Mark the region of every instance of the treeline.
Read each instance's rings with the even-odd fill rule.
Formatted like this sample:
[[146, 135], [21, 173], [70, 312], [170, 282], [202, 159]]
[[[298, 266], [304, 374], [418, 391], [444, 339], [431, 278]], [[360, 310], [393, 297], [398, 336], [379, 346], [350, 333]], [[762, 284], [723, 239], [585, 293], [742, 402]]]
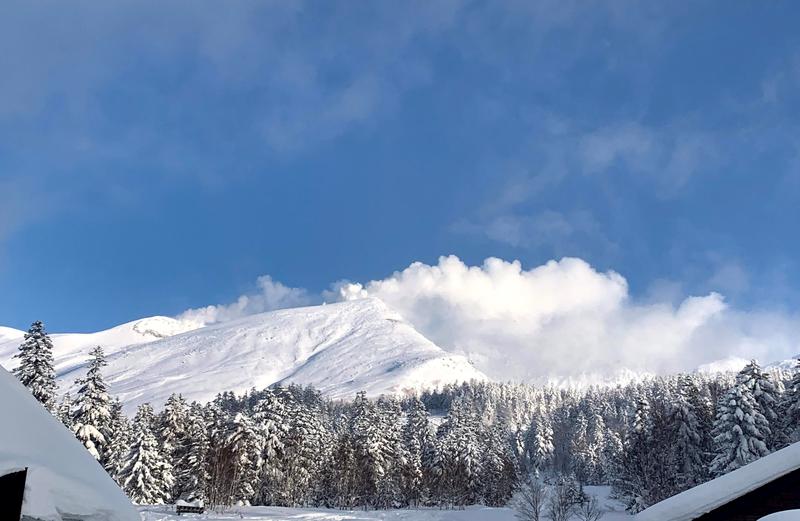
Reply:
[[86, 377], [78, 381], [78, 393], [56, 404], [51, 344], [40, 322], [33, 324], [20, 348], [17, 376], [68, 427], [136, 503], [156, 503], [201, 499], [211, 505], [250, 504], [297, 506], [392, 508], [420, 506], [504, 505], [523, 484], [528, 495], [541, 482], [579, 496], [581, 485], [609, 485], [633, 513], [676, 493], [751, 462], [798, 439], [800, 420], [800, 372], [764, 371], [753, 361], [738, 374], [688, 374], [652, 379], [623, 386], [577, 391], [527, 385], [475, 382], [422, 393], [419, 397], [369, 399], [361, 392], [351, 401], [329, 401], [313, 388], [293, 386], [253, 390], [239, 397], [227, 391], [208, 404], [188, 403], [179, 395], [172, 395], [159, 413], [142, 404], [132, 420], [123, 415], [120, 403], [110, 398], [101, 373], [105, 362], [101, 348], [94, 348]]

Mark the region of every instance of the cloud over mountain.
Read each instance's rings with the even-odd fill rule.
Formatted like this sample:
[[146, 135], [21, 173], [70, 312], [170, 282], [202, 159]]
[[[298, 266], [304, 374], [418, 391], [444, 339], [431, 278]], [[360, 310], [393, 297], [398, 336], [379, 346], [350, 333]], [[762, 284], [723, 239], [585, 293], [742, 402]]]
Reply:
[[[713, 292], [702, 296], [687, 296], [675, 303], [650, 299], [643, 301], [631, 297], [626, 279], [615, 271], [601, 272], [579, 258], [565, 258], [526, 270], [520, 262], [489, 258], [480, 266], [469, 266], [455, 256], [446, 256], [433, 266], [418, 262], [383, 279], [362, 283], [338, 282], [323, 294], [327, 301], [348, 300], [368, 296], [380, 298], [436, 344], [449, 351], [467, 356], [476, 366], [494, 379], [522, 379], [590, 373], [609, 375], [622, 368], [662, 372], [692, 369], [698, 365], [729, 357], [758, 358], [766, 361], [791, 357], [799, 351], [800, 326], [796, 318], [780, 312], [748, 312], [730, 307], [722, 295]], [[266, 277], [261, 294], [241, 296], [234, 304], [189, 311], [182, 316], [209, 317], [215, 322], [247, 314], [252, 310], [276, 309], [323, 299], [306, 291], [284, 286]]]

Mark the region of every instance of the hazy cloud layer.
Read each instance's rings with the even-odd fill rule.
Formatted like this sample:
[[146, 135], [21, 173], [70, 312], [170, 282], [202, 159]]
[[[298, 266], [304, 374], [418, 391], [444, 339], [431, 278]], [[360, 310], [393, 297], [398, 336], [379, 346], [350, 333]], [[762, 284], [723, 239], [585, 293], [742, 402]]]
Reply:
[[[630, 297], [626, 279], [615, 271], [600, 272], [581, 259], [566, 258], [526, 270], [518, 263], [490, 257], [481, 266], [469, 266], [454, 256], [442, 257], [436, 265], [416, 263], [386, 278], [365, 283], [338, 282], [323, 296], [329, 301], [376, 296], [398, 311], [425, 335], [445, 349], [468, 356], [476, 366], [494, 378], [514, 380], [593, 373], [612, 375], [621, 369], [667, 372], [692, 369], [716, 360], [755, 357], [765, 361], [787, 358], [800, 352], [798, 320], [778, 312], [746, 312], [729, 307], [720, 293], [685, 297], [676, 304], [651, 298], [641, 303]], [[240, 297], [235, 304], [193, 310], [182, 315], [199, 320], [224, 320], [253, 312], [307, 303], [319, 299], [304, 291], [285, 287], [267, 278], [260, 295]]]

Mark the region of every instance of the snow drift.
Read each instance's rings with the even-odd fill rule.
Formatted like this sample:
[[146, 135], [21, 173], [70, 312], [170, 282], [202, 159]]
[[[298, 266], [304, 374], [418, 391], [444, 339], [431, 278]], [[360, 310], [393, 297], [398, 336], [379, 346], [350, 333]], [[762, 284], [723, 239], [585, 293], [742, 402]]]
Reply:
[[60, 521], [64, 519], [83, 519], [95, 521], [133, 521], [141, 519], [138, 514], [124, 494], [85, 449], [60, 422], [48, 413], [12, 375], [0, 368], [0, 417], [4, 418], [3, 426], [0, 430], [0, 475], [28, 467], [28, 471], [22, 515], [47, 521]]

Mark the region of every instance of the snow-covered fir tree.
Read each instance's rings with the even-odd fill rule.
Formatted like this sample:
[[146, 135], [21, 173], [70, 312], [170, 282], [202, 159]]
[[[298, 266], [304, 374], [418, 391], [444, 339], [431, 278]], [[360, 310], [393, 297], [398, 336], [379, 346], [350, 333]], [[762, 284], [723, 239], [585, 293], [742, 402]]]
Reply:
[[437, 431], [441, 465], [438, 491], [439, 497], [445, 504], [458, 505], [474, 504], [480, 498], [480, 458], [479, 435], [480, 426], [473, 404], [465, 398], [458, 398], [452, 402], [448, 415]]
[[56, 406], [55, 415], [64, 426], [72, 432], [72, 398], [69, 392], [66, 392]]
[[416, 395], [411, 401], [402, 433], [402, 438], [405, 449], [402, 467], [402, 493], [409, 505], [416, 506], [424, 502], [429, 497], [429, 492], [425, 478], [424, 460], [426, 452], [431, 450], [432, 439], [428, 413], [424, 404]]
[[207, 497], [206, 490], [206, 484], [209, 479], [207, 460], [209, 451], [208, 429], [200, 406], [194, 403], [187, 414], [185, 435], [178, 439], [179, 446], [177, 450], [178, 458], [174, 471], [175, 477], [174, 497], [188, 501], [201, 500], [205, 501]]
[[173, 393], [167, 400], [161, 413], [157, 419], [158, 430], [157, 434], [157, 438], [161, 445], [161, 452], [167, 456], [173, 466], [176, 464], [180, 456], [177, 451], [186, 430], [187, 416], [187, 404], [180, 394]]
[[148, 404], [139, 405], [137, 413], [133, 421], [133, 437], [132, 442], [119, 476], [121, 486], [131, 500], [139, 504], [161, 504], [169, 501], [174, 482], [171, 466], [158, 450], [158, 445], [152, 428], [154, 417], [152, 407]]
[[767, 421], [770, 428], [770, 433], [765, 440], [768, 450], [773, 450], [782, 443], [781, 435], [783, 431], [779, 425], [778, 409], [780, 405], [781, 397], [777, 388], [770, 375], [764, 372], [756, 360], [751, 360], [739, 374], [737, 378], [750, 392], [754, 399], [758, 409]]
[[355, 493], [357, 500], [361, 504], [374, 506], [378, 503], [379, 483], [384, 477], [386, 464], [384, 460], [382, 436], [378, 414], [375, 404], [366, 398], [366, 394], [362, 392], [355, 397], [354, 409], [350, 427], [354, 449], [355, 481]]
[[733, 387], [722, 397], [718, 406], [712, 434], [717, 450], [710, 467], [711, 475], [719, 476], [743, 466], [769, 453], [767, 442], [770, 436], [769, 422], [762, 413], [760, 408], [754, 397], [746, 375], [743, 370]]
[[540, 407], [532, 421], [525, 439], [525, 455], [526, 455], [530, 472], [537, 476], [549, 469], [554, 450], [553, 441], [553, 431], [549, 416]]
[[280, 489], [284, 479], [285, 451], [285, 441], [288, 435], [289, 422], [285, 405], [288, 401], [288, 396], [279, 390], [267, 389], [259, 399], [254, 407], [253, 420], [261, 441], [261, 466], [257, 494], [258, 500], [265, 504], [279, 504], [287, 501]]
[[321, 469], [325, 464], [329, 456], [330, 445], [327, 440], [325, 429], [317, 410], [302, 403], [292, 404], [290, 415], [291, 421], [284, 444], [285, 456], [282, 488], [289, 506], [308, 506], [315, 494]]
[[790, 443], [800, 441], [800, 358], [796, 364], [790, 380], [787, 385], [785, 392], [782, 398], [781, 409], [783, 412], [783, 420], [780, 427], [784, 434], [785, 443]]
[[86, 376], [76, 381], [78, 388], [72, 413], [72, 429], [75, 435], [93, 457], [104, 465], [107, 461], [107, 454], [109, 443], [110, 424], [111, 414], [110, 399], [107, 388], [102, 376], [102, 369], [106, 364], [104, 353], [101, 347], [97, 346], [90, 353], [91, 357]]
[[24, 340], [20, 346], [19, 351], [15, 356], [20, 362], [13, 372], [20, 382], [29, 389], [36, 399], [52, 412], [55, 410], [55, 399], [56, 389], [53, 353], [53, 344], [41, 321], [35, 321], [24, 336]]
[[697, 387], [689, 376], [681, 376], [671, 405], [671, 422], [675, 431], [675, 441], [674, 448], [676, 465], [679, 474], [678, 479], [681, 489], [689, 488], [703, 482], [707, 476], [708, 459], [710, 446], [706, 428], [701, 417], [702, 412], [697, 410], [700, 399]]
[[104, 466], [108, 474], [116, 481], [120, 484], [119, 478], [127, 457], [130, 448], [132, 435], [131, 424], [130, 420], [124, 415], [121, 402], [115, 398], [110, 405], [110, 415], [108, 432], [107, 436], [109, 440]]

